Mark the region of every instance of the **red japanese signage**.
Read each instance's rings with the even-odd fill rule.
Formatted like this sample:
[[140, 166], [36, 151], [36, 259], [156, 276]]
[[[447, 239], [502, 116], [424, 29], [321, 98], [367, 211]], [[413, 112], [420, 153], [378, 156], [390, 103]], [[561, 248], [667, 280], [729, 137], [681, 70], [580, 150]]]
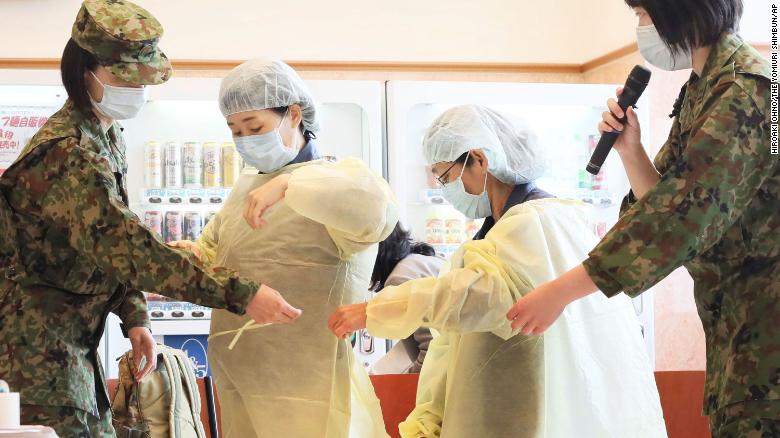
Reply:
[[48, 118], [56, 109], [51, 107], [0, 106], [0, 175], [14, 162], [29, 140], [37, 131], [41, 127], [47, 122]]

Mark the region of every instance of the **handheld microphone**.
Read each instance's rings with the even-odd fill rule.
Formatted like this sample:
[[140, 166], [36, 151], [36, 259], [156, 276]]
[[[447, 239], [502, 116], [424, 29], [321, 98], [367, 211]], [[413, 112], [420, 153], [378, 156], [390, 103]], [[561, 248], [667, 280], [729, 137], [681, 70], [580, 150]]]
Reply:
[[[634, 106], [644, 91], [649, 82], [651, 75], [651, 71], [641, 66], [637, 65], [632, 70], [625, 84], [623, 91], [618, 100], [618, 106], [625, 112], [629, 106]], [[602, 135], [591, 157], [590, 161], [587, 165], [586, 170], [593, 175], [597, 175], [620, 133], [618, 132], [605, 132]], [[627, 122], [627, 117], [625, 116], [618, 120], [623, 124]]]

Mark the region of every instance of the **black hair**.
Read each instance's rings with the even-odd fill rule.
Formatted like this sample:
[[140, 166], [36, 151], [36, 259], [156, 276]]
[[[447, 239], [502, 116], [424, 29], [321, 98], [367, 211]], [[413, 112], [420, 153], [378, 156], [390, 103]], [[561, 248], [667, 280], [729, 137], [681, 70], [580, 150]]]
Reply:
[[[304, 128], [303, 123], [301, 123], [299, 127], [300, 131], [304, 138], [305, 142], [310, 142], [311, 140], [316, 138], [316, 135], [312, 132]], [[271, 108], [271, 112], [272, 111], [283, 118], [288, 111], [290, 106], [279, 107]]]
[[96, 58], [89, 52], [77, 45], [73, 39], [69, 39], [64, 49], [60, 64], [62, 82], [70, 99], [78, 110], [87, 113], [92, 110], [92, 104], [87, 89], [85, 77], [88, 71], [94, 71], [98, 64]]
[[474, 158], [470, 153], [470, 151], [466, 151], [454, 161], [454, 163], [465, 164], [466, 168], [474, 163]]
[[723, 33], [736, 33], [738, 29], [743, 10], [743, 0], [624, 0], [629, 7], [641, 7], [646, 10], [653, 22], [661, 38], [672, 51], [676, 53], [690, 51], [697, 48], [715, 44]]
[[388, 278], [399, 262], [411, 254], [417, 254], [429, 256], [435, 256], [435, 251], [433, 247], [426, 243], [413, 241], [410, 232], [406, 230], [398, 223], [391, 234], [383, 241], [379, 243], [378, 251], [375, 264], [371, 278], [371, 290], [375, 291], [379, 291], [383, 289]]

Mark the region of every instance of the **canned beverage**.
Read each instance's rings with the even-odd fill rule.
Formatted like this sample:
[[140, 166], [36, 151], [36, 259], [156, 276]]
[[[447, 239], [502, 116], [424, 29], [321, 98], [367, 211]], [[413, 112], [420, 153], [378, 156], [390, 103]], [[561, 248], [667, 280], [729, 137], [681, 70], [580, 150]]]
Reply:
[[222, 184], [221, 171], [221, 147], [216, 143], [211, 142], [203, 144], [204, 186], [209, 188], [220, 187]]
[[480, 226], [475, 220], [471, 220], [467, 222], [465, 229], [465, 233], [466, 233], [465, 237], [467, 240], [470, 239], [474, 238], [480, 230]]
[[164, 229], [165, 241], [167, 243], [183, 239], [183, 226], [182, 213], [178, 211], [170, 211], [165, 213], [165, 225]]
[[205, 228], [211, 220], [215, 217], [217, 213], [215, 212], [209, 212], [205, 214], [203, 226]]
[[161, 144], [155, 141], [148, 141], [145, 146], [144, 166], [145, 170], [144, 180], [146, 188], [163, 188], [164, 181], [164, 165], [163, 150]]
[[165, 149], [165, 183], [167, 188], [179, 188], [183, 186], [182, 175], [182, 153], [180, 145], [176, 142], [167, 142]]
[[144, 222], [147, 228], [161, 236], [163, 235], [162, 222], [163, 224], [163, 216], [161, 211], [147, 211], [144, 215]]
[[224, 187], [233, 187], [239, 176], [242, 168], [240, 155], [238, 154], [234, 143], [227, 142], [222, 144], [222, 150], [223, 180]]
[[[605, 172], [603, 166], [599, 173], [592, 178], [592, 183], [591, 190], [606, 190]], [[589, 151], [591, 155], [592, 155], [596, 148], [601, 137], [597, 135], [590, 135], [588, 138]]]
[[445, 225], [445, 229], [446, 243], [451, 244], [455, 244], [463, 242], [464, 227], [464, 223], [462, 219], [456, 218], [451, 218], [446, 220]]
[[596, 231], [599, 238], [603, 238], [606, 235], [607, 231], [607, 224], [604, 222], [598, 222]]
[[203, 215], [199, 212], [188, 212], [184, 215], [183, 232], [183, 236], [185, 240], [189, 240], [193, 241], [197, 240], [200, 236], [202, 232], [203, 226]]
[[188, 142], [183, 145], [182, 151], [183, 171], [183, 182], [185, 188], [201, 188], [203, 185], [203, 162], [202, 147], [200, 143], [194, 142]]

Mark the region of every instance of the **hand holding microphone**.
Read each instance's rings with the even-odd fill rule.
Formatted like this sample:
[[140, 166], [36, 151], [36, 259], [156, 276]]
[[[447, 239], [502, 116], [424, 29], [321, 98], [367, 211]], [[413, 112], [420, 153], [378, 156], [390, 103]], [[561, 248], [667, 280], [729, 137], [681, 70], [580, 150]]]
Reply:
[[[607, 103], [609, 111], [605, 111], [602, 115], [602, 120], [598, 125], [598, 129], [601, 134], [611, 132], [615, 132], [619, 134], [612, 148], [620, 153], [627, 152], [641, 148], [641, 129], [637, 114], [633, 107], [629, 107], [624, 111], [618, 104], [616, 99], [610, 98]], [[619, 87], [616, 92], [616, 96], [620, 97], [623, 91], [624, 87]]]
[[598, 173], [613, 145], [621, 152], [636, 147], [641, 147], [639, 122], [633, 107], [641, 96], [649, 82], [651, 72], [645, 68], [637, 65], [632, 71], [628, 78], [624, 87], [617, 90], [618, 100], [610, 99], [608, 105], [610, 111], [603, 113], [603, 120], [599, 124], [599, 130], [602, 135], [587, 167], [587, 171], [595, 175]]

